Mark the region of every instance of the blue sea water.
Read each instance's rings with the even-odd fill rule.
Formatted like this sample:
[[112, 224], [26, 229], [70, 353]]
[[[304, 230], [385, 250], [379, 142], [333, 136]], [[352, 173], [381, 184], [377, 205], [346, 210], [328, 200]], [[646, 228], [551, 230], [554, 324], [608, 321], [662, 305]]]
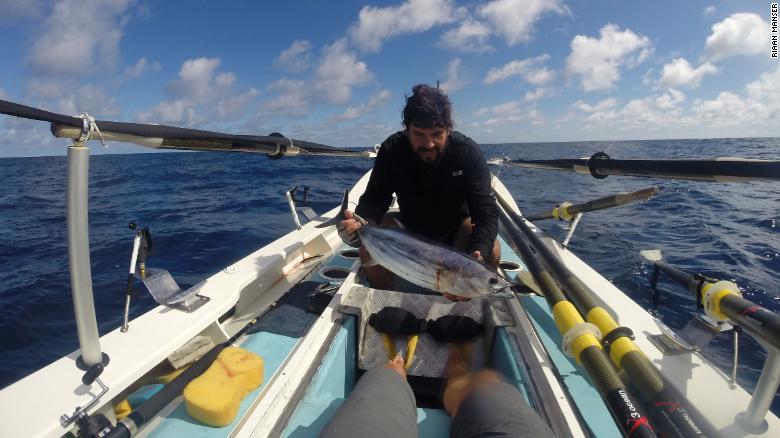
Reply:
[[[205, 153], [164, 153], [92, 156], [90, 166], [90, 242], [94, 292], [100, 333], [106, 333], [121, 325], [125, 285], [133, 235], [126, 225], [132, 220], [151, 228], [155, 247], [148, 266], [168, 269], [183, 286], [194, 284], [294, 228], [283, 192], [295, 185], [310, 185], [310, 206], [321, 213], [337, 205], [344, 188], [352, 185], [372, 164], [371, 160], [347, 158], [288, 158], [272, 161], [261, 155]], [[509, 168], [493, 168], [527, 214], [544, 210], [564, 201], [585, 201], [610, 194], [657, 185], [663, 190], [647, 202], [584, 215], [572, 242], [571, 250], [673, 329], [681, 329], [698, 310], [687, 291], [662, 276], [655, 292], [650, 285], [652, 269], [637, 255], [640, 249], [661, 248], [669, 262], [685, 270], [737, 281], [746, 297], [774, 311], [780, 311], [777, 277], [780, 272], [780, 184], [767, 182], [724, 184], [611, 176], [603, 181], [575, 173]], [[0, 387], [4, 387], [78, 348], [69, 281], [65, 213], [66, 158], [54, 157], [0, 159], [0, 172], [5, 190], [0, 193], [0, 355]], [[770, 159], [780, 159], [780, 138], [506, 144], [483, 146], [487, 157], [505, 155], [516, 158], [542, 159], [583, 157], [602, 150], [614, 158], [706, 158], [724, 156]], [[739, 384], [751, 389], [755, 386], [766, 353], [757, 343], [745, 335], [740, 338]], [[731, 337], [723, 335], [705, 349], [705, 354], [725, 371], [731, 366]], [[154, 305], [146, 293], [133, 300], [133, 319]], [[780, 412], [780, 397], [775, 397], [773, 412]], [[552, 223], [540, 223], [544, 229], [557, 232]]]

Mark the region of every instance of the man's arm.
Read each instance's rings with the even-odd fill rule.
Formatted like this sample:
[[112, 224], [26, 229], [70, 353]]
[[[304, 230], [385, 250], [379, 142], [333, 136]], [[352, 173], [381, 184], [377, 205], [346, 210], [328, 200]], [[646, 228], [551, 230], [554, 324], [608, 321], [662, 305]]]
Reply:
[[391, 182], [391, 162], [386, 144], [387, 139], [378, 152], [370, 178], [365, 191], [360, 198], [355, 211], [358, 215], [368, 220], [372, 220], [376, 223], [381, 223], [382, 217], [387, 211], [392, 201], [392, 196], [393, 190]]
[[466, 188], [466, 200], [470, 213], [472, 222], [475, 226], [470, 236], [467, 248], [467, 254], [478, 250], [483, 257], [488, 257], [492, 252], [498, 229], [498, 217], [497, 208], [491, 194], [491, 174], [481, 149], [474, 143], [466, 157], [467, 169], [465, 173], [467, 177]]

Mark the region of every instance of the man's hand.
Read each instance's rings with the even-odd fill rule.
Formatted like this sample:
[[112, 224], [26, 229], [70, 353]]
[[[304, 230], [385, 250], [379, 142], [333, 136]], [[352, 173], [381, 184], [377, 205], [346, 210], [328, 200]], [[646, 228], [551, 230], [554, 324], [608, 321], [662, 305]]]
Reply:
[[[470, 298], [462, 297], [445, 292], [444, 291], [443, 296], [451, 301], [470, 301]], [[481, 255], [480, 251], [474, 251], [474, 252], [469, 255], [477, 260], [484, 261], [483, 257]]]
[[344, 213], [345, 219], [339, 222], [337, 226], [338, 234], [344, 242], [353, 247], [358, 247], [360, 244], [359, 235], [355, 232], [363, 226], [359, 221], [354, 218], [354, 214], [349, 210], [345, 210]]

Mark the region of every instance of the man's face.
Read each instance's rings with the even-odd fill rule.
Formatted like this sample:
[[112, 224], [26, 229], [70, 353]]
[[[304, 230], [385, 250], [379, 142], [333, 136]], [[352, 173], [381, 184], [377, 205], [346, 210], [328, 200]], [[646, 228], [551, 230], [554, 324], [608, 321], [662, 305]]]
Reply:
[[411, 123], [407, 129], [407, 135], [409, 139], [414, 153], [423, 163], [433, 165], [439, 161], [443, 153], [449, 133], [448, 129], [439, 127], [427, 128], [418, 128]]

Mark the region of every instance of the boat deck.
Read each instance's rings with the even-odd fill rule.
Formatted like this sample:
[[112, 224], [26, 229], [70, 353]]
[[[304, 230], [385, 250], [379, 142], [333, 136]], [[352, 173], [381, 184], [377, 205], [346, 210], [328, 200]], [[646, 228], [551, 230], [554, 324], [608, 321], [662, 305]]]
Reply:
[[[241, 427], [249, 412], [283, 368], [318, 315], [306, 310], [311, 285], [325, 283], [331, 279], [321, 276], [328, 267], [351, 268], [355, 260], [341, 256], [341, 248], [307, 275], [279, 300], [277, 307], [268, 313], [254, 331], [243, 340], [241, 347], [260, 355], [265, 362], [264, 383], [243, 400], [238, 415], [230, 425], [218, 428], [203, 425], [189, 417], [181, 400], [145, 429], [148, 437], [186, 436], [207, 438], [229, 436]], [[280, 436], [301, 438], [317, 436], [349, 394], [359, 376], [358, 363], [358, 335], [360, 320], [354, 315], [344, 315], [338, 322], [338, 330], [311, 381], [299, 397], [295, 408], [290, 414]], [[531, 295], [523, 295], [518, 297], [550, 355], [550, 359], [580, 415], [586, 419], [588, 432], [601, 437], [616, 437], [620, 435], [603, 403], [582, 368], [559, 350], [561, 340], [555, 328], [547, 305], [543, 298]], [[533, 406], [534, 402], [527, 389], [534, 386], [520, 361], [517, 347], [504, 327], [496, 327], [488, 365], [498, 370], [523, 393]], [[420, 436], [436, 438], [449, 436], [450, 417], [442, 410], [429, 407], [417, 407]], [[502, 240], [504, 259], [516, 263], [522, 268], [522, 263]], [[406, 288], [412, 293], [421, 291], [407, 284]], [[518, 271], [508, 271], [510, 278], [516, 277]]]

